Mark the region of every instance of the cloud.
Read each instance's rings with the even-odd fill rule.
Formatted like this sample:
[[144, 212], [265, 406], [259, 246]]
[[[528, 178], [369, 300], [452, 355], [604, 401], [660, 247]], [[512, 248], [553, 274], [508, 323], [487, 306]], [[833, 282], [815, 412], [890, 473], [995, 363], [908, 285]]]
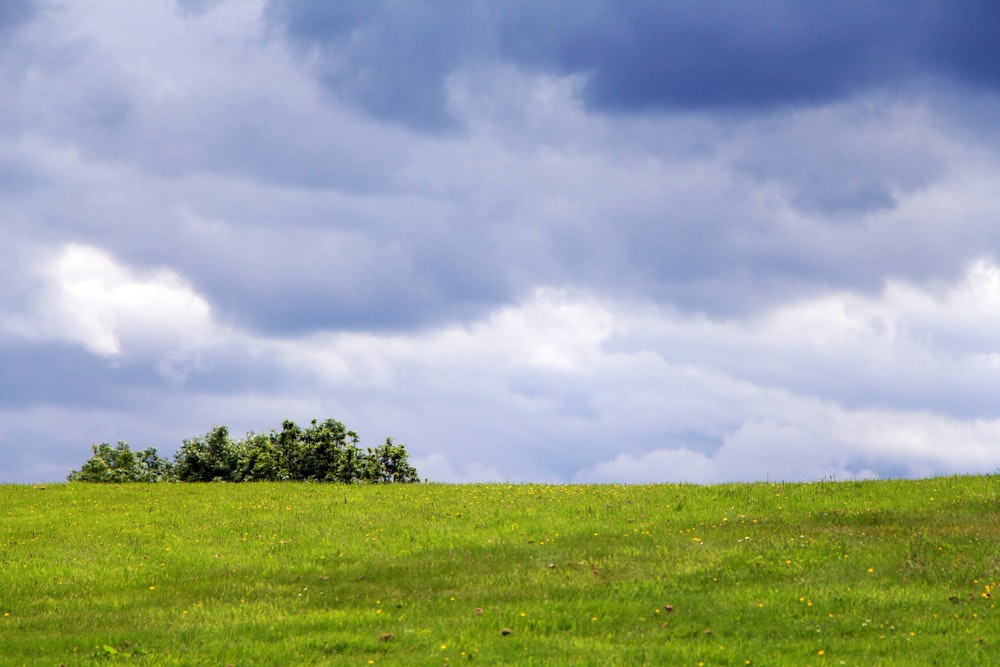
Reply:
[[576, 473], [573, 478], [574, 483], [662, 483], [669, 481], [687, 483], [708, 483], [713, 477], [713, 464], [709, 455], [683, 448], [665, 450], [661, 449], [638, 456], [624, 453], [617, 455], [614, 459], [601, 462], [588, 469]]
[[[833, 284], [876, 290], [887, 272], [918, 280], [950, 278], [983, 247], [999, 242], [991, 220], [998, 206], [989, 187], [997, 160], [966, 141], [961, 127], [921, 97], [878, 96], [749, 117], [725, 118], [684, 114], [619, 117], [593, 113], [586, 104], [586, 73], [560, 75], [488, 58], [457, 61], [440, 83], [441, 105], [463, 130], [434, 136], [364, 114], [340, 97], [323, 94], [321, 84], [259, 20], [260, 5], [216, 2], [197, 13], [138, 10], [130, 3], [106, 3], [96, 15], [77, 9], [68, 17], [53, 12], [43, 23], [52, 39], [30, 43], [39, 65], [32, 81], [13, 79], [12, 128], [31, 121], [34, 131], [9, 144], [11, 182], [31, 180], [36, 191], [18, 186], [19, 216], [61, 240], [65, 218], [74, 220], [73, 240], [106, 248], [133, 263], [172, 265], [214, 303], [220, 318], [272, 333], [332, 328], [403, 330], [473, 317], [525, 295], [538, 285], [579, 286], [610, 294], [636, 294], [716, 314], [759, 308]], [[119, 100], [123, 115], [110, 126], [86, 110], [105, 108], [104, 97]], [[39, 201], [56, 191], [73, 215], [65, 217]], [[383, 9], [374, 4], [346, 22], [379, 20]], [[284, 21], [278, 14], [300, 10], [271, 6], [265, 20]], [[55, 54], [75, 54], [67, 68]], [[129, 56], [144, 43], [141, 64]], [[125, 22], [128, 32], [102, 29]], [[66, 103], [44, 105], [47, 94]]]
[[316, 73], [337, 97], [355, 102], [377, 117], [395, 121], [402, 120], [417, 127], [435, 129], [449, 124], [441, 87], [449, 73], [479, 51], [484, 41], [490, 39], [484, 19], [489, 10], [478, 3], [460, 3], [444, 9], [434, 3], [422, 1], [391, 5], [378, 2], [335, 2], [269, 2], [267, 18], [281, 27], [293, 42], [303, 46]]
[[[180, 409], [187, 414], [185, 424], [228, 423], [236, 433], [273, 427], [286, 417], [302, 421], [332, 413], [363, 434], [368, 445], [389, 434], [406, 441], [422, 475], [436, 481], [674, 481], [711, 482], [760, 479], [805, 479], [944, 474], [961, 470], [990, 472], [1000, 460], [1000, 423], [987, 413], [970, 417], [967, 401], [984, 401], [996, 392], [1000, 373], [988, 327], [978, 341], [951, 341], [946, 335], [953, 322], [996, 311], [1000, 269], [986, 259], [971, 265], [964, 279], [933, 291], [902, 283], [888, 284], [877, 298], [839, 292], [774, 309], [752, 318], [716, 320], [683, 313], [648, 302], [626, 304], [566, 290], [540, 289], [518, 303], [498, 309], [476, 321], [406, 333], [331, 332], [291, 337], [258, 336], [247, 332], [227, 332], [224, 346], [195, 346], [204, 358], [181, 378], [175, 390], [156, 399], [165, 416], [137, 428], [127, 408], [112, 419], [145, 436], [178, 431], [164, 421]], [[84, 270], [65, 271], [60, 276], [97, 278], [98, 311], [120, 316], [130, 299], [117, 300], [115, 286], [130, 286], [162, 306], [189, 304], [190, 294], [171, 277], [119, 267], [99, 252], [69, 249], [55, 265], [82, 263]], [[913, 388], [912, 407], [900, 407], [899, 392], [882, 395], [872, 388], [880, 377], [902, 379]], [[74, 334], [69, 340], [99, 354], [113, 354], [100, 328], [93, 338]], [[247, 382], [219, 386], [214, 379], [226, 369], [241, 369]], [[120, 335], [119, 354], [124, 355], [137, 338]], [[135, 387], [155, 387], [139, 376], [132, 379]], [[144, 310], [125, 309], [128, 317], [142, 319]], [[178, 291], [158, 302], [164, 286]], [[178, 321], [198, 321], [182, 312]], [[214, 331], [208, 319], [199, 330]]]
[[[433, 467], [451, 480], [466, 477], [457, 469], [490, 470], [509, 479], [524, 479], [524, 462], [531, 461], [531, 477], [581, 481], [672, 480], [707, 482], [741, 479], [855, 478], [887, 474], [941, 474], [966, 469], [989, 471], [1000, 458], [996, 423], [987, 407], [1000, 381], [985, 313], [998, 312], [996, 264], [985, 260], [973, 263], [962, 281], [934, 292], [903, 283], [889, 283], [878, 297], [839, 292], [772, 309], [753, 318], [714, 320], [642, 303], [627, 306], [565, 291], [541, 290], [517, 305], [501, 309], [475, 324], [440, 328], [417, 335], [335, 334], [276, 346], [275, 353], [307, 384], [309, 376], [333, 393], [352, 392], [372, 414], [355, 413], [365, 422], [376, 414], [392, 429], [400, 423]], [[944, 335], [955, 321], [978, 316], [987, 327], [978, 346], [964, 341], [959, 355]]]
[[818, 408], [813, 420], [804, 422], [750, 421], [726, 437], [722, 446], [713, 453], [696, 452], [685, 448], [656, 450], [637, 454], [624, 453], [578, 472], [573, 479], [581, 483], [637, 482], [642, 483], [677, 482], [710, 483], [765, 480], [788, 481], [867, 479], [883, 476], [916, 477], [947, 474], [958, 471], [989, 473], [996, 470], [1000, 455], [997, 438], [1000, 433], [1000, 419], [969, 424], [942, 417], [917, 413], [862, 411], [847, 411], [831, 406], [813, 406]]
[[499, 472], [495, 466], [486, 466], [475, 463], [467, 463], [461, 471], [456, 471], [446, 457], [438, 452], [423, 458], [414, 458], [411, 462], [425, 479], [443, 483], [477, 483], [506, 481], [503, 474]]
[[151, 5], [108, 2], [6, 3], [0, 11], [0, 267], [0, 390], [5, 418], [0, 447], [45, 443], [3, 466], [12, 480], [78, 464], [91, 439], [120, 439], [169, 451], [183, 439], [225, 422], [237, 433], [328, 416], [343, 419], [371, 445], [392, 434], [440, 479], [581, 480], [860, 477], [990, 470], [994, 463], [997, 375], [1000, 138], [990, 3], [869, 4], [720, 3], [705, 11], [664, 3], [466, 3], [446, 11], [434, 3], [189, 0]]
[[33, 0], [9, 0], [0, 7], [0, 37], [5, 32], [16, 28], [20, 25], [30, 20], [35, 16], [37, 9]]
[[943, 2], [924, 3], [916, 8], [907, 3], [839, 3], [835, 6], [780, 2], [721, 2], [708, 7], [647, 1], [624, 4], [605, 2], [505, 3], [501, 7], [475, 1], [443, 11], [432, 3], [351, 2], [339, 3], [270, 1], [266, 18], [311, 56], [306, 59], [334, 94], [353, 101], [375, 115], [422, 127], [438, 128], [449, 120], [444, 103], [445, 82], [451, 72], [472, 62], [499, 61], [559, 75], [580, 75], [586, 78], [584, 97], [593, 109], [618, 113], [671, 110], [733, 110], [741, 113], [803, 105], [819, 105], [868, 92], [879, 86], [919, 85], [928, 76], [997, 89], [996, 47], [989, 28], [998, 20], [996, 5], [985, 1], [962, 7]]
[[139, 353], [155, 353], [167, 356], [186, 355], [211, 344], [218, 334], [213, 322], [209, 304], [172, 271], [164, 269], [141, 272], [122, 266], [106, 253], [94, 247], [70, 244], [61, 248], [42, 266], [41, 275], [46, 287], [32, 313], [28, 314], [16, 328], [23, 335], [36, 340], [53, 340], [79, 345], [93, 353], [108, 357]]

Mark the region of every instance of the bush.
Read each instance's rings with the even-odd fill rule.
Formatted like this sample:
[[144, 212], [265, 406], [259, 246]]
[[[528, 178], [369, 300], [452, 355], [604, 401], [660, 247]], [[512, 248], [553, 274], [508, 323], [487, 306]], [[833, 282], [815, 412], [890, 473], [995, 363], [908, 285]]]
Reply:
[[93, 455], [79, 471], [72, 470], [67, 478], [71, 481], [102, 482], [151, 482], [176, 480], [184, 482], [303, 481], [352, 483], [419, 483], [417, 471], [409, 462], [406, 447], [387, 438], [384, 444], [374, 449], [360, 450], [358, 435], [339, 421], [328, 419], [321, 423], [314, 419], [305, 430], [289, 420], [284, 421], [280, 432], [248, 433], [243, 440], [233, 441], [226, 426], [216, 426], [205, 435], [185, 440], [175, 454], [173, 463], [158, 456], [153, 447], [134, 454], [123, 441], [113, 448], [106, 443], [92, 446]]
[[92, 456], [79, 471], [71, 470], [68, 476], [69, 481], [113, 483], [130, 482], [150, 482], [169, 481], [173, 479], [173, 467], [170, 461], [160, 457], [155, 448], [148, 448], [137, 453], [132, 451], [125, 442], [119, 441], [115, 447], [105, 443], [92, 445]]
[[366, 459], [368, 467], [363, 481], [377, 483], [410, 483], [419, 482], [419, 477], [415, 468], [408, 463], [408, 455], [404, 446], [393, 443], [392, 438], [387, 438], [384, 444], [374, 450], [369, 450]]
[[190, 482], [221, 481], [239, 481], [236, 474], [237, 454], [236, 448], [230, 437], [227, 426], [216, 426], [204, 436], [184, 440], [175, 457], [174, 467], [176, 476], [179, 481]]

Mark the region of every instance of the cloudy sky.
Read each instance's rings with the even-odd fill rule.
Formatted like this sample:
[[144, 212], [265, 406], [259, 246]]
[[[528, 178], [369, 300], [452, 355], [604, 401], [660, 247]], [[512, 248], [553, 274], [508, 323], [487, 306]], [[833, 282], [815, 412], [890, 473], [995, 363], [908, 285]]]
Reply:
[[122, 440], [169, 454], [185, 439], [226, 423], [235, 435], [279, 427], [283, 419], [339, 418], [373, 447], [389, 435], [405, 443], [421, 476], [438, 481], [630, 482], [905, 477], [1000, 470], [1000, 11], [995, 1], [694, 2], [628, 1], [3, 0], [0, 9], [0, 482], [57, 481], [85, 461], [91, 442]]

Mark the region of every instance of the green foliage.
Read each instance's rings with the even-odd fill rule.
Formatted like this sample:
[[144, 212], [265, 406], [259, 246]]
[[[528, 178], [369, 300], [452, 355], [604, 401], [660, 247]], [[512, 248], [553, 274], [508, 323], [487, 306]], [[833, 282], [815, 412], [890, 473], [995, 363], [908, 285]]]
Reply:
[[155, 448], [150, 447], [140, 452], [133, 452], [125, 442], [119, 441], [115, 447], [105, 443], [92, 445], [92, 456], [79, 471], [72, 469], [68, 476], [68, 481], [112, 483], [133, 482], [150, 482], [169, 481], [173, 479], [173, 467], [169, 461], [160, 457]]
[[406, 447], [387, 438], [384, 444], [374, 449], [361, 450], [357, 433], [349, 430], [339, 421], [328, 419], [320, 423], [313, 419], [305, 430], [289, 420], [284, 421], [280, 432], [248, 433], [244, 439], [236, 441], [232, 439], [226, 426], [217, 425], [204, 435], [184, 440], [171, 463], [159, 457], [154, 448], [135, 453], [122, 441], [114, 449], [105, 443], [93, 446], [94, 455], [78, 472], [73, 470], [67, 478], [71, 481], [102, 482], [150, 482], [174, 480], [184, 482], [300, 481], [354, 483], [406, 483], [419, 482], [417, 471], [409, 462]]
[[236, 470], [238, 458], [237, 446], [231, 441], [227, 426], [215, 426], [206, 435], [184, 440], [175, 457], [175, 472], [178, 480], [184, 482], [237, 481]]
[[0, 598], [0, 642], [4, 665], [110, 664], [169, 665], [689, 665], [994, 665], [1000, 652], [1000, 476], [905, 481], [777, 484], [615, 486], [477, 485], [164, 484], [0, 486]]
[[387, 438], [384, 444], [373, 450], [369, 450], [365, 460], [366, 466], [364, 478], [366, 482], [389, 483], [410, 483], [419, 481], [419, 477], [415, 468], [408, 463], [408, 456], [404, 446], [393, 443], [392, 438]]
[[236, 476], [241, 481], [255, 482], [266, 481], [287, 481], [283, 475], [278, 450], [271, 434], [259, 434], [249, 433], [237, 448]]

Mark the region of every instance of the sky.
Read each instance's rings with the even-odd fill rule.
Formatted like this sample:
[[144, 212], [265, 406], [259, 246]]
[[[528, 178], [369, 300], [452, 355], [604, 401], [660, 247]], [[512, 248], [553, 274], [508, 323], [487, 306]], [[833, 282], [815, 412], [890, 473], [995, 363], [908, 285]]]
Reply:
[[0, 17], [0, 483], [58, 482], [87, 459], [91, 443], [123, 441], [170, 456], [182, 441], [225, 423], [234, 436], [279, 428], [283, 420], [339, 419], [372, 448], [391, 436], [404, 444], [421, 477], [442, 482], [630, 483], [901, 478], [1000, 471], [1000, 70], [1000, 4], [941, 0], [664, 2], [659, 0], [435, 0], [3, 0]]

